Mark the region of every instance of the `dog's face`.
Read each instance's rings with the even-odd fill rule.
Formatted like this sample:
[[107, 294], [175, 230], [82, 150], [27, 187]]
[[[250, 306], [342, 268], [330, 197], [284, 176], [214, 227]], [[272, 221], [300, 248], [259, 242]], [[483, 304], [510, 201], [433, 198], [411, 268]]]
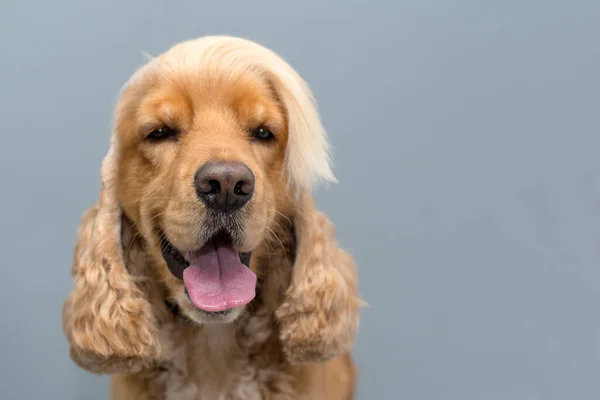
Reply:
[[175, 300], [186, 316], [200, 323], [233, 321], [255, 296], [256, 274], [249, 267], [250, 254], [270, 235], [276, 233], [275, 216], [288, 214], [291, 204], [287, 189], [284, 164], [288, 135], [286, 110], [265, 74], [251, 71], [241, 74], [231, 74], [226, 65], [217, 65], [212, 69], [168, 68], [159, 66], [171, 61], [168, 54], [156, 68], [137, 80], [136, 85], [123, 91], [116, 131], [119, 146], [117, 190], [119, 200], [126, 214], [135, 224], [148, 245], [151, 256], [157, 260], [158, 275], [168, 288], [170, 298]]
[[[356, 326], [355, 274], [351, 259], [337, 247], [332, 226], [316, 209], [310, 191], [321, 181], [336, 181], [330, 167], [329, 144], [308, 86], [289, 64], [270, 50], [242, 38], [210, 36], [178, 44], [137, 71], [123, 88], [117, 104], [110, 149], [102, 161], [100, 199], [82, 216], [73, 257], [74, 288], [63, 307], [63, 326], [69, 340], [71, 356], [81, 366], [97, 372], [140, 371], [162, 353], [160, 327], [168, 312], [163, 300], [174, 301], [184, 315], [197, 323], [233, 322], [256, 295], [257, 271], [263, 283], [257, 303], [280, 323], [284, 351], [291, 361], [313, 361], [346, 350]], [[297, 239], [295, 249], [292, 239], [275, 249], [281, 237]], [[315, 311], [310, 318], [296, 318], [307, 309]], [[314, 335], [314, 329], [326, 322], [327, 328]], [[290, 266], [294, 262], [294, 274], [280, 269]]]
[[[270, 50], [247, 40], [228, 37], [206, 37], [176, 45], [138, 70], [123, 89], [116, 109], [112, 147], [103, 164], [103, 185], [99, 209], [101, 213], [99, 229], [119, 223], [116, 209], [121, 208], [139, 232], [156, 267], [155, 275], [166, 286], [168, 299], [176, 302], [183, 314], [199, 323], [234, 321], [254, 297], [257, 279], [251, 253], [261, 251], [271, 241], [279, 241], [283, 221], [292, 221], [299, 208], [294, 202], [321, 180], [335, 181], [330, 168], [328, 143], [308, 86], [286, 62]], [[110, 235], [104, 240], [119, 240]], [[122, 252], [128, 244], [121, 242]]]

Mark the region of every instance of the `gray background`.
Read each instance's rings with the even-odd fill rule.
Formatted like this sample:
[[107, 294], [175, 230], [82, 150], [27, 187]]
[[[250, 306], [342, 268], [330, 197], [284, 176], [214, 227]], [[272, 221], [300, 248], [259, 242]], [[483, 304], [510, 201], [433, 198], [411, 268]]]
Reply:
[[4, 264], [0, 270], [0, 399], [106, 399], [108, 381], [77, 369], [70, 360], [60, 325], [60, 308], [71, 284], [69, 273], [74, 236], [81, 212], [97, 199], [100, 162], [107, 148], [112, 108], [118, 89], [143, 60], [141, 52], [159, 53], [178, 41], [206, 34], [223, 33], [245, 36], [271, 47], [289, 60], [312, 85], [335, 147], [336, 172], [341, 184], [318, 192], [318, 205], [337, 223], [341, 242], [353, 252], [360, 266], [360, 291], [372, 307], [364, 309], [355, 353], [361, 372], [359, 399], [489, 400], [596, 399], [600, 398], [600, 133], [600, 45], [600, 3], [596, 1], [384, 1], [208, 2], [180, 0], [24, 1], [0, 0], [0, 119], [1, 217], [0, 245]]

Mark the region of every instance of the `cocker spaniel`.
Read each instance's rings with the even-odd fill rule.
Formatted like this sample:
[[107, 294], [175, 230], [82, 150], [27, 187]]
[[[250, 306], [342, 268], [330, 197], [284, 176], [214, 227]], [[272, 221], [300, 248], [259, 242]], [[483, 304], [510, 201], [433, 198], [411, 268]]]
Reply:
[[159, 399], [308, 399], [345, 400], [353, 398], [357, 373], [351, 354], [362, 302], [357, 294], [357, 273], [351, 256], [336, 243], [333, 224], [315, 208], [310, 189], [322, 181], [336, 181], [330, 168], [329, 143], [310, 90], [297, 72], [275, 53], [252, 41], [226, 36], [209, 36], [177, 44], [139, 69], [124, 86], [117, 102], [110, 148], [102, 163], [99, 202], [84, 213], [79, 229], [72, 270], [74, 285], [63, 308], [63, 327], [70, 346], [70, 357], [82, 368], [97, 374], [110, 374], [112, 400]]

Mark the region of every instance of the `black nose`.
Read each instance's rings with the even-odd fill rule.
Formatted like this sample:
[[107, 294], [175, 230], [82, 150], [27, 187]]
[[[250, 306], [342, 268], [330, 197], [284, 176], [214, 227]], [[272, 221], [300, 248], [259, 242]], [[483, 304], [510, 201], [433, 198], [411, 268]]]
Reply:
[[194, 179], [195, 188], [198, 196], [207, 206], [216, 211], [225, 213], [237, 210], [244, 206], [252, 197], [254, 190], [254, 176], [251, 170], [245, 165], [241, 163], [225, 162], [208, 162], [201, 167], [195, 174]]

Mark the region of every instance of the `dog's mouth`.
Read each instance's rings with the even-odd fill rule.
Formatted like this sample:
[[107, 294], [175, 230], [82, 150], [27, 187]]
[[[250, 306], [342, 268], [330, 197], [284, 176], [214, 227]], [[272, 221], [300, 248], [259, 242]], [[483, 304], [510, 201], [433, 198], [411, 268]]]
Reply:
[[241, 253], [236, 251], [233, 246], [231, 236], [224, 231], [220, 231], [208, 240], [202, 248], [192, 251], [182, 253], [177, 249], [162, 234], [161, 247], [162, 254], [172, 274], [179, 279], [183, 280], [188, 296], [194, 305], [205, 312], [223, 314], [232, 308], [244, 305], [252, 301], [255, 296], [255, 290], [257, 278], [249, 267], [251, 253]]

